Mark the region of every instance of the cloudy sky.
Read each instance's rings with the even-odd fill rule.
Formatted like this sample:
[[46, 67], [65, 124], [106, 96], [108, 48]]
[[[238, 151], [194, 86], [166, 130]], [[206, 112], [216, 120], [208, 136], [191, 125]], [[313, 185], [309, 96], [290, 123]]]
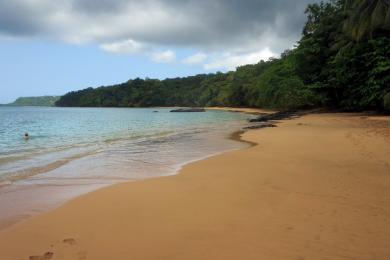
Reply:
[[71, 90], [122, 82], [137, 77], [163, 78], [221, 71], [234, 70], [236, 66], [252, 63], [277, 55], [282, 51], [293, 46], [299, 38], [305, 18], [304, 13], [305, 6], [316, 0], [130, 0], [0, 0], [0, 103], [9, 102], [19, 96], [44, 95], [59, 95]]

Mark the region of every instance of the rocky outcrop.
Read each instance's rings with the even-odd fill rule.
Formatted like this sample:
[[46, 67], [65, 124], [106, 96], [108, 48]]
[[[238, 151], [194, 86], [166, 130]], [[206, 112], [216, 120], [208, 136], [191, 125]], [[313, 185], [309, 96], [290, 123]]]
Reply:
[[270, 123], [262, 123], [254, 125], [253, 125], [246, 127], [243, 128], [245, 129], [258, 129], [272, 127], [278, 127], [274, 124]]
[[205, 112], [206, 110], [202, 108], [179, 108], [181, 109], [176, 109], [169, 111], [172, 112]]
[[297, 117], [298, 115], [296, 111], [279, 111], [281, 112], [269, 113], [271, 114], [260, 115], [259, 117], [252, 119], [249, 120], [249, 122], [266, 122], [272, 120], [278, 120], [289, 119], [293, 117]]

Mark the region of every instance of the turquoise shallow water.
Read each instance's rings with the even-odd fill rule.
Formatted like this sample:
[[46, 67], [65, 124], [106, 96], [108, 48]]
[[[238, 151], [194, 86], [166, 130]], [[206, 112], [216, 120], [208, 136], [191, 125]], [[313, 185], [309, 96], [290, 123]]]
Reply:
[[[215, 111], [209, 111], [205, 113], [170, 113], [168, 108], [161, 109], [115, 108], [55, 108], [33, 107], [0, 107], [0, 181], [4, 182], [20, 180], [58, 168], [72, 161], [79, 160], [87, 156], [93, 158], [98, 153], [111, 152], [106, 155], [107, 160], [120, 160], [124, 155], [126, 160], [131, 156], [140, 159], [140, 152], [146, 157], [148, 152], [154, 155], [150, 148], [159, 149], [186, 149], [180, 145], [187, 138], [186, 145], [194, 145], [187, 143], [198, 134], [203, 133], [204, 135], [220, 131], [227, 130], [246, 119], [246, 115], [234, 113]], [[26, 131], [31, 136], [27, 141], [23, 139], [23, 135]], [[156, 143], [161, 144], [156, 148]], [[166, 143], [171, 144], [168, 148]], [[88, 169], [96, 171], [98, 169]]]
[[[0, 229], [2, 220], [29, 215], [60, 204], [73, 197], [100, 187], [123, 181], [143, 179], [174, 174], [183, 164], [225, 151], [246, 146], [241, 143], [226, 139], [231, 133], [242, 128], [249, 116], [244, 114], [219, 111], [208, 111], [204, 113], [171, 113], [169, 108], [61, 108], [35, 107], [0, 107]], [[26, 131], [31, 137], [25, 141], [23, 136]]]

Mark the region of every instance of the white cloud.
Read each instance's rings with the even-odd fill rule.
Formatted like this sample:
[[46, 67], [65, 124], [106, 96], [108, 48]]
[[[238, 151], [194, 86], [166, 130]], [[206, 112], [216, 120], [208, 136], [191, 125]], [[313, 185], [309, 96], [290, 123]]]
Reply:
[[107, 52], [119, 54], [133, 54], [141, 52], [145, 50], [145, 46], [142, 45], [142, 44], [131, 39], [128, 40], [110, 43], [101, 44], [99, 47], [103, 50]]
[[181, 61], [185, 64], [190, 65], [194, 65], [199, 64], [203, 62], [207, 59], [208, 56], [204, 53], [203, 52], [199, 52], [195, 54], [188, 57]]
[[90, 44], [99, 46], [101, 50], [116, 54], [141, 54], [155, 62], [168, 63], [177, 59], [174, 51], [194, 49], [199, 52], [180, 60], [182, 64], [193, 65], [202, 65], [205, 70], [233, 70], [238, 66], [265, 60], [293, 45], [299, 37], [305, 20], [304, 10], [306, 5], [320, 0], [250, 0], [246, 1], [236, 0], [216, 0], [210, 1], [188, 0], [184, 1], [174, 0], [54, 0], [0, 0], [0, 40], [48, 39], [73, 44]]
[[152, 61], [159, 63], [168, 63], [172, 62], [176, 60], [176, 56], [174, 52], [170, 50], [166, 50], [166, 51], [159, 52], [155, 52], [151, 54], [151, 57]]
[[277, 56], [267, 47], [262, 50], [243, 54], [238, 54], [226, 53], [218, 57], [214, 58], [211, 62], [204, 64], [204, 69], [208, 70], [219, 69], [235, 70], [236, 67], [248, 64], [255, 64], [262, 60], [267, 60], [271, 57]]

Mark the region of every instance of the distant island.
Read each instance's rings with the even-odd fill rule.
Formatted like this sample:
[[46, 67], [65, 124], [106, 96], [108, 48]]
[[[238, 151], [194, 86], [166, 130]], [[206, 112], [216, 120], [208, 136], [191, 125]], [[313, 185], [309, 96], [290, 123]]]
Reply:
[[21, 97], [17, 98], [14, 102], [7, 104], [3, 104], [3, 106], [54, 106], [56, 101], [57, 102], [60, 98], [60, 96], [38, 96], [34, 97]]

